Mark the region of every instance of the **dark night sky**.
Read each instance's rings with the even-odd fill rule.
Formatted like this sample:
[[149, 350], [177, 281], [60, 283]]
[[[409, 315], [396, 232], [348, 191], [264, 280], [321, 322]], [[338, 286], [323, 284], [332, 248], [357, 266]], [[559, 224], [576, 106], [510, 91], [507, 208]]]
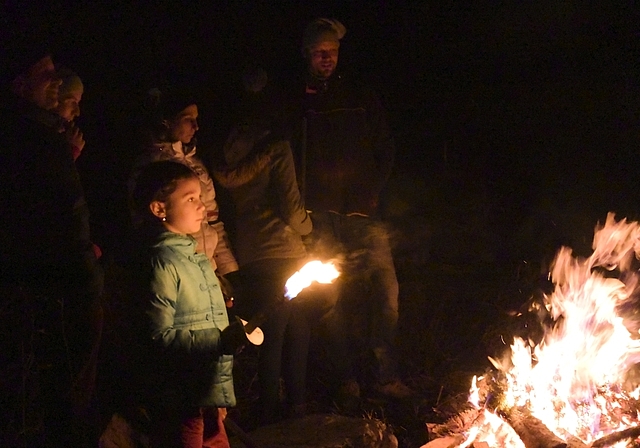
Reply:
[[[343, 41], [340, 64], [363, 75], [376, 88], [388, 110], [398, 145], [396, 176], [428, 189], [434, 185], [455, 188], [463, 177], [462, 193], [481, 188], [503, 215], [495, 224], [516, 225], [541, 204], [587, 210], [588, 219], [613, 210], [635, 219], [639, 216], [637, 147], [640, 142], [639, 39], [640, 8], [629, 2], [600, 2], [600, 6], [584, 7], [582, 2], [419, 2], [412, 3], [384, 1], [289, 1], [214, 1], [149, 7], [163, 2], [116, 2], [37, 5], [5, 6], [6, 32], [36, 28], [62, 46], [58, 59], [76, 69], [85, 81], [82, 124], [89, 144], [80, 164], [91, 200], [117, 201], [116, 188], [104, 188], [122, 173], [122, 164], [135, 151], [128, 146], [132, 117], [141, 93], [168, 74], [189, 79], [204, 91], [201, 127], [215, 128], [230, 107], [240, 68], [248, 61], [261, 63], [277, 81], [300, 67], [299, 39], [306, 23], [317, 15], [339, 18], [348, 29]], [[411, 204], [430, 207], [420, 196], [406, 198]]]

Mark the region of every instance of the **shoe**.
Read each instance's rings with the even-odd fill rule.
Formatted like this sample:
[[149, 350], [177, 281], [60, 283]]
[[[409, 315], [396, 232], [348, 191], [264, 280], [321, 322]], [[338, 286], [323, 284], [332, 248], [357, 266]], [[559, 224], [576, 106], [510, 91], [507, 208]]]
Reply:
[[412, 390], [399, 379], [396, 378], [386, 383], [380, 383], [376, 384], [373, 388], [376, 392], [389, 398], [402, 399], [410, 397], [414, 395], [414, 391]]

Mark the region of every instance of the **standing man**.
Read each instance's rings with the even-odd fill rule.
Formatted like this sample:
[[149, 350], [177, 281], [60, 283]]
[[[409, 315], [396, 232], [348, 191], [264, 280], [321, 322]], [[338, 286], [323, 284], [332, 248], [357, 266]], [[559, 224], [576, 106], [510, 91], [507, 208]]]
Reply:
[[[310, 242], [310, 253], [322, 256], [345, 256], [345, 282], [338, 305], [330, 314], [329, 325], [334, 336], [347, 338], [347, 319], [345, 314], [356, 298], [346, 290], [350, 279], [366, 276], [367, 292], [366, 309], [359, 308], [357, 313], [365, 315], [368, 326], [367, 348], [375, 355], [377, 365], [373, 389], [381, 394], [396, 398], [408, 397], [412, 391], [398, 378], [396, 354], [393, 348], [398, 318], [398, 285], [387, 232], [379, 214], [379, 196], [392, 170], [395, 148], [382, 106], [374, 92], [336, 71], [339, 57], [340, 41], [347, 31], [338, 20], [320, 18], [311, 22], [304, 31], [302, 49], [307, 68], [304, 83], [300, 86], [299, 95], [292, 104], [293, 142], [298, 168], [298, 179], [306, 206], [310, 209], [314, 228]], [[338, 395], [359, 397], [360, 388], [352, 367], [357, 358], [347, 352], [334, 354], [333, 358], [342, 381], [337, 387]], [[343, 351], [349, 350], [342, 344]]]
[[53, 110], [58, 104], [58, 91], [61, 81], [56, 73], [52, 57], [40, 42], [27, 43], [22, 41], [14, 46], [5, 41], [2, 47], [2, 98], [0, 110], [0, 192], [0, 213], [4, 227], [0, 235], [0, 286], [2, 301], [0, 317], [0, 363], [4, 371], [0, 394], [5, 412], [0, 433], [0, 446], [89, 446], [97, 443], [97, 428], [90, 425], [87, 420], [94, 389], [95, 373], [102, 322], [101, 296], [103, 288], [103, 275], [90, 238], [88, 207], [70, 146], [54, 124], [60, 122]]

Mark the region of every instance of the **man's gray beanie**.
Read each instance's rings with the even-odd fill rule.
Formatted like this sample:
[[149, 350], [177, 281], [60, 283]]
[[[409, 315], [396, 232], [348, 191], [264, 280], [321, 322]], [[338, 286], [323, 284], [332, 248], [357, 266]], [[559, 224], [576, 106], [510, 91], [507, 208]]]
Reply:
[[334, 19], [322, 18], [318, 18], [307, 25], [303, 35], [303, 39], [302, 48], [304, 52], [317, 43], [331, 41], [339, 42], [346, 33], [346, 29], [342, 23]]

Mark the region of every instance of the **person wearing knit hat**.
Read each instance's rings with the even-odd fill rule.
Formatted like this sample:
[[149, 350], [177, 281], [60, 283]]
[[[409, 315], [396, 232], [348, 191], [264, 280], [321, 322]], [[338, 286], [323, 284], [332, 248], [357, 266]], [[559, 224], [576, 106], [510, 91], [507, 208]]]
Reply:
[[[402, 399], [411, 396], [412, 392], [399, 378], [395, 342], [398, 317], [399, 287], [391, 251], [387, 223], [383, 222], [380, 207], [380, 195], [392, 171], [395, 146], [383, 107], [376, 93], [360, 79], [337, 70], [341, 40], [346, 34], [346, 27], [336, 19], [318, 18], [307, 25], [302, 36], [302, 46], [306, 69], [299, 90], [288, 88], [289, 92], [297, 95], [286, 107], [289, 114], [292, 146], [297, 165], [296, 174], [305, 205], [311, 212], [313, 229], [309, 237], [305, 237], [305, 245], [312, 256], [324, 259], [343, 256], [350, 260], [339, 283], [340, 297], [337, 304], [324, 319], [326, 342], [330, 359], [335, 402], [346, 408], [353, 408], [360, 403], [360, 382], [366, 381], [367, 389], [389, 398]], [[375, 359], [374, 377], [363, 377], [355, 367], [359, 356], [349, 344], [358, 339], [362, 340], [360, 346], [365, 348], [369, 359]], [[360, 327], [370, 329], [354, 335], [355, 322], [362, 322]], [[367, 294], [367, 305], [355, 302], [359, 294]], [[367, 284], [367, 291], [358, 290], [359, 284]]]
[[84, 91], [84, 87], [81, 78], [73, 71], [66, 67], [58, 67], [57, 74], [61, 81], [58, 92], [58, 105], [55, 110], [65, 121], [69, 122], [80, 116], [80, 109], [79, 105]]

